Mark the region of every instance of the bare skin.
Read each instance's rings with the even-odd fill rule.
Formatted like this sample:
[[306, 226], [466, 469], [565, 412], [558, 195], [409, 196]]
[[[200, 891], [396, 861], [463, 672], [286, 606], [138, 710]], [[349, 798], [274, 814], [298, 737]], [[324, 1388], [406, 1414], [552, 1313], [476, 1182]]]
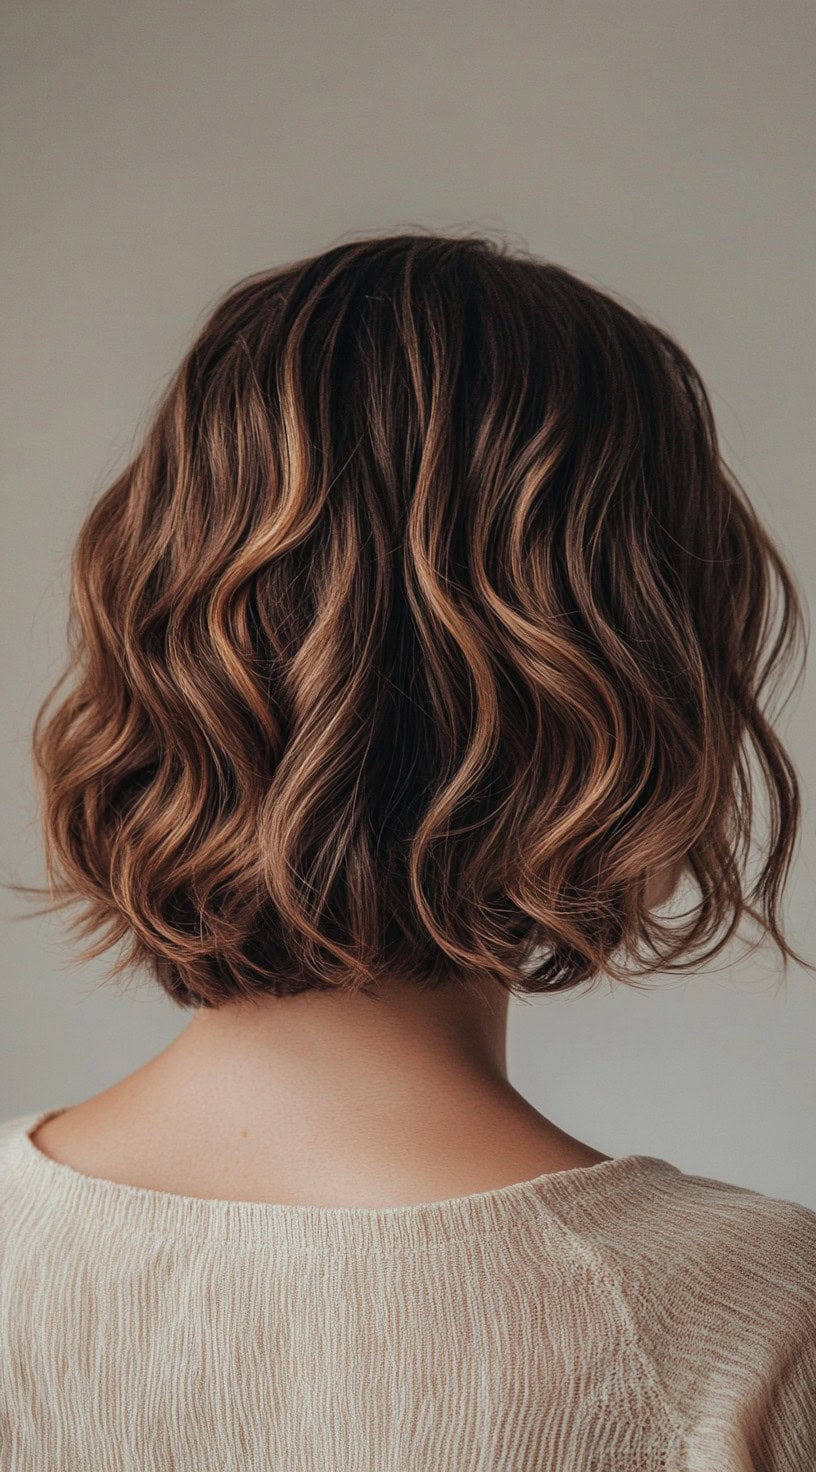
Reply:
[[41, 1151], [89, 1175], [186, 1195], [324, 1205], [398, 1205], [469, 1193], [606, 1158], [545, 1120], [511, 1085], [506, 1075], [505, 1040], [508, 999], [505, 993], [478, 1002], [449, 988], [431, 994], [392, 984], [384, 1001], [314, 992], [291, 998], [265, 998], [259, 1007], [233, 1002], [215, 1012], [201, 1010], [165, 1050], [124, 1079], [41, 1126], [34, 1139]]
[[[316, 992], [200, 1010], [169, 1046], [125, 1078], [44, 1123], [32, 1138], [41, 1152], [89, 1176], [188, 1196], [330, 1206], [399, 1206], [471, 1194], [556, 1171], [591, 1166], [611, 1157], [568, 1134], [534, 1108], [509, 1082], [505, 1060], [509, 995], [494, 985], [472, 993], [449, 985], [432, 992], [393, 982], [381, 990], [381, 999]], [[658, 884], [655, 902], [668, 896]]]

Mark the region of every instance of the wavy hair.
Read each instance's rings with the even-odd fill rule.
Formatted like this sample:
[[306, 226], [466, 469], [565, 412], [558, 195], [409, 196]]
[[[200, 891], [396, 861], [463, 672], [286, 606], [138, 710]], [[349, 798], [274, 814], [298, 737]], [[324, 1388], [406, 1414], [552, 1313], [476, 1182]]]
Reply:
[[[179, 1007], [217, 1007], [232, 999], [332, 988], [372, 990], [388, 975], [427, 985], [489, 977], [512, 993], [559, 992], [603, 974], [626, 983], [644, 972], [688, 969], [714, 957], [748, 914], [789, 958], [778, 912], [801, 817], [798, 778], [763, 706], [764, 692], [808, 634], [793, 575], [720, 454], [711, 404], [698, 373], [679, 344], [633, 309], [560, 267], [491, 239], [420, 231], [353, 240], [239, 282], [212, 312], [160, 399], [137, 453], [87, 514], [73, 553], [68, 668], [38, 711], [32, 736], [48, 876], [46, 912], [81, 902], [71, 930], [97, 938], [80, 961], [127, 941], [113, 975], [143, 965]], [[668, 872], [694, 878], [697, 903], [678, 918], [649, 905], [649, 880]], [[756, 811], [752, 752], [768, 803], [768, 824], [754, 881], [746, 873]], [[74, 687], [51, 709], [68, 675]]]

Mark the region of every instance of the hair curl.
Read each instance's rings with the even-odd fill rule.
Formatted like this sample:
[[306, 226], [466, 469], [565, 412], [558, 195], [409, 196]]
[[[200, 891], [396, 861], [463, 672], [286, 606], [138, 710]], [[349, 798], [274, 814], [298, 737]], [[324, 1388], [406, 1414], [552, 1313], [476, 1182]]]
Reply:
[[[561, 268], [487, 238], [419, 232], [359, 239], [241, 281], [214, 310], [164, 393], [138, 452], [88, 513], [73, 553], [68, 668], [38, 711], [32, 743], [45, 839], [49, 910], [82, 901], [73, 931], [103, 934], [80, 961], [130, 938], [114, 974], [143, 963], [179, 1007], [217, 1007], [232, 999], [339, 987], [369, 991], [387, 975], [427, 984], [489, 976], [512, 993], [560, 992], [603, 973], [626, 982], [641, 970], [684, 970], [716, 955], [748, 914], [789, 958], [778, 911], [801, 816], [797, 775], [760, 702], [769, 677], [788, 663], [805, 623], [793, 576], [720, 454], [712, 409], [699, 375], [677, 342], [628, 307]], [[647, 904], [650, 878], [683, 866], [699, 887], [699, 903], [679, 928]], [[762, 865], [750, 888], [745, 873], [754, 823], [751, 748], [770, 802]], [[71, 673], [76, 686], [51, 713], [51, 701]]]

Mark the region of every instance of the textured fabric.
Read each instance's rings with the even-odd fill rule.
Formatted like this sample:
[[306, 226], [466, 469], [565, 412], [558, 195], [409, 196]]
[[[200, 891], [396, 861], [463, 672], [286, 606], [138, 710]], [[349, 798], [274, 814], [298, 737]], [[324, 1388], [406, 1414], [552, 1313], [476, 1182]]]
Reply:
[[54, 1109], [15, 1117], [0, 1125], [0, 1467], [3, 1472], [348, 1472], [756, 1472], [816, 1472], [816, 1212], [752, 1190], [689, 1174], [659, 1157], [627, 1156], [463, 1197], [392, 1208], [320, 1207], [188, 1197], [93, 1178], [46, 1156], [29, 1137]]

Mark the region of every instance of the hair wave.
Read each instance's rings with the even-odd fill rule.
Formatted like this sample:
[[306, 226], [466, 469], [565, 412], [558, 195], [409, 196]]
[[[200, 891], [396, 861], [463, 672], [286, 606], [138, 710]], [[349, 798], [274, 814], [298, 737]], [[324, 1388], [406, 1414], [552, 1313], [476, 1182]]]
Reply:
[[[748, 914], [789, 958], [778, 911], [801, 816], [798, 778], [764, 707], [767, 683], [789, 664], [806, 625], [794, 577], [720, 454], [712, 409], [700, 376], [679, 344], [628, 306], [559, 267], [485, 237], [416, 232], [355, 240], [240, 282], [212, 312], [163, 395], [137, 453], [88, 513], [73, 552], [68, 667], [37, 713], [32, 744], [45, 840], [49, 909], [82, 903], [71, 930], [100, 937], [79, 960], [128, 942], [111, 975], [144, 964], [179, 1007], [216, 1007], [233, 998], [337, 987], [371, 989], [387, 975], [426, 984], [488, 976], [515, 993], [564, 990], [604, 973], [616, 979], [698, 966], [719, 952]], [[653, 876], [684, 869], [700, 893], [680, 925], [648, 904]], [[768, 803], [767, 830], [753, 884], [746, 877], [756, 809], [752, 753]], [[51, 709], [69, 675], [74, 687]]]

